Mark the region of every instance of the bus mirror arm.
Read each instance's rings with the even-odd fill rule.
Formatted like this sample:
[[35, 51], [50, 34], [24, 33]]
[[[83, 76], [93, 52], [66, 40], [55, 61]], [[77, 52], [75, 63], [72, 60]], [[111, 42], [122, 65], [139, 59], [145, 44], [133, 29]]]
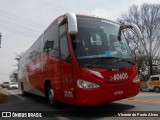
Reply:
[[69, 34], [76, 34], [78, 31], [77, 26], [77, 22], [76, 15], [73, 13], [66, 13], [65, 15], [59, 18], [58, 23], [60, 25], [64, 23], [64, 21], [66, 21], [67, 19], [68, 23], [68, 30]]
[[121, 30], [128, 28], [134, 29], [136, 32], [139, 38], [142, 39], [143, 37], [141, 32], [137, 25], [132, 23], [128, 23], [130, 24], [123, 24], [120, 26]]

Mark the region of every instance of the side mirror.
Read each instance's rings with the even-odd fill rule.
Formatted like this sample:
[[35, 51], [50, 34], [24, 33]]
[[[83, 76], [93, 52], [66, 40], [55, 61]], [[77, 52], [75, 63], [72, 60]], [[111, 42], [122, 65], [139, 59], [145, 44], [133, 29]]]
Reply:
[[58, 23], [60, 26], [66, 19], [68, 22], [68, 30], [69, 34], [76, 34], [78, 31], [77, 26], [77, 22], [76, 15], [73, 13], [66, 13], [65, 15], [59, 18]]
[[128, 24], [122, 25], [120, 26], [121, 30], [124, 29], [129, 28], [133, 28], [136, 32], [137, 33], [139, 38], [142, 39], [143, 37], [141, 32], [137, 25], [132, 23], [130, 23]]

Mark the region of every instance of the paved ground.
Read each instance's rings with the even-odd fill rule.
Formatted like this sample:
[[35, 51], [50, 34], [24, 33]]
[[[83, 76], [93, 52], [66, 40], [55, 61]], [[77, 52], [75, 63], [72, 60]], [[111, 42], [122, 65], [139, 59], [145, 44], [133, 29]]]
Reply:
[[[58, 119], [65, 120], [74, 119], [72, 120], [79, 119], [92, 119], [90, 120], [96, 119], [103, 120], [112, 119], [121, 120], [129, 119], [133, 120], [138, 119], [144, 120], [148, 119], [148, 120], [152, 119], [156, 120], [160, 119], [160, 115], [159, 117], [117, 117], [114, 116], [121, 115], [125, 115], [119, 113], [131, 113], [127, 111], [130, 111], [136, 114], [138, 114], [137, 110], [138, 111], [142, 111], [143, 114], [140, 115], [142, 115], [149, 114], [145, 111], [149, 111], [151, 113], [155, 113], [152, 111], [156, 111], [160, 114], [160, 93], [145, 92], [141, 93], [135, 97], [123, 100], [110, 103], [107, 104], [102, 106], [92, 107], [75, 107], [70, 105], [62, 104], [57, 108], [53, 108], [49, 106], [46, 102], [46, 100], [42, 97], [31, 95], [24, 97], [20, 96], [20, 91], [16, 89], [17, 90], [3, 90], [7, 95], [9, 99], [8, 98], [8, 102], [4, 104], [0, 104], [0, 111], [40, 111], [49, 111], [48, 115], [50, 112], [52, 116], [54, 116], [54, 119]], [[47, 120], [49, 119], [53, 119], [53, 118], [49, 117], [51, 118], [46, 118]], [[21, 118], [16, 118], [16, 120], [20, 119]], [[44, 119], [42, 118], [38, 118], [38, 119]]]

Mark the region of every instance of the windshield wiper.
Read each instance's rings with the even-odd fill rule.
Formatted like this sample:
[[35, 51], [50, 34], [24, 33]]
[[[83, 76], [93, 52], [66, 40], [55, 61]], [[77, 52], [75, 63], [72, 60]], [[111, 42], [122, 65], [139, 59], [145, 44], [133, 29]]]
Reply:
[[[117, 58], [118, 57], [99, 57], [95, 58], [97, 60], [95, 60], [89, 64], [87, 64], [83, 65], [89, 68], [93, 66], [94, 64], [99, 62], [104, 59], [117, 59], [115, 60], [111, 63], [115, 63], [123, 61], [128, 63], [132, 65], [135, 65], [135, 63], [129, 60]], [[115, 65], [114, 64], [114, 66], [115, 66]]]
[[114, 63], [123, 61], [128, 63], [132, 65], [135, 65], [135, 63], [129, 60], [123, 59], [119, 59], [112, 62]]
[[92, 67], [94, 64], [99, 62], [104, 59], [120, 59], [116, 57], [99, 57], [95, 58], [97, 60], [95, 60], [89, 64], [87, 64], [87, 67]]

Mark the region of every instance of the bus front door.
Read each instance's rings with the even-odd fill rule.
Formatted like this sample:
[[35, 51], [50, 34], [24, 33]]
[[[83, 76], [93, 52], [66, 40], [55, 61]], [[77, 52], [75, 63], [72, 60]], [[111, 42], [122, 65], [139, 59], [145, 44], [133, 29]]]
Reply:
[[71, 104], [75, 104], [74, 88], [73, 77], [73, 70], [72, 61], [71, 59], [69, 47], [67, 35], [66, 28], [65, 24], [59, 27], [59, 33], [60, 47], [61, 63], [61, 77], [62, 85], [63, 89], [64, 97], [65, 102]]

